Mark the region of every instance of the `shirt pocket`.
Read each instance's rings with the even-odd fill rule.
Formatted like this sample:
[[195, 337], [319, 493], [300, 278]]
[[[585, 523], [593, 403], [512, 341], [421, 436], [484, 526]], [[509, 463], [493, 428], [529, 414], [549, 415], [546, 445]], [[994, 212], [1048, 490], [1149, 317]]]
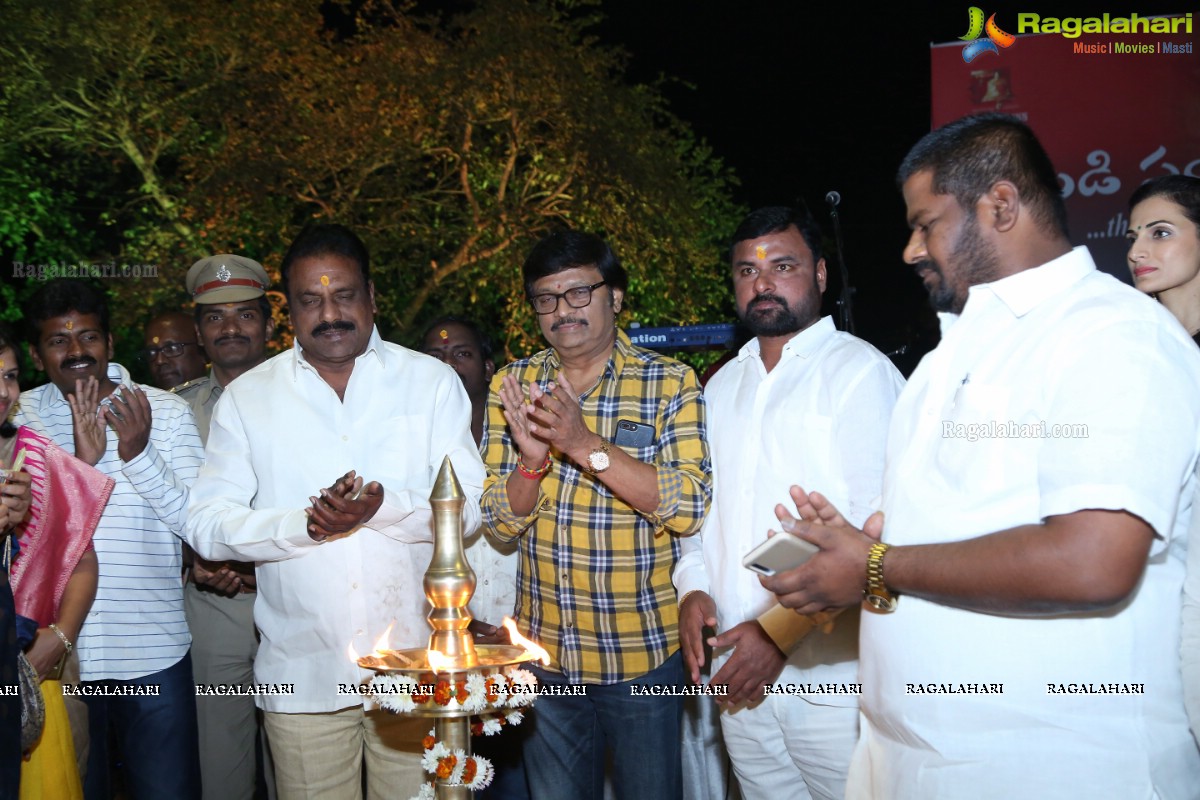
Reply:
[[1036, 452], [1039, 446], [1038, 427], [1030, 409], [1022, 407], [1009, 388], [981, 383], [969, 383], [959, 387], [940, 427], [936, 462], [940, 474], [953, 488], [980, 493], [980, 501], [994, 489], [1011, 485], [1023, 475], [1036, 481]]
[[[768, 456], [766, 463], [774, 465], [813, 463], [826, 464], [837, 457], [833, 450], [833, 417], [806, 411], [800, 414], [783, 414], [774, 425], [769, 417], [765, 422], [761, 432], [763, 452]], [[823, 492], [831, 492], [830, 489], [813, 486], [805, 489], [818, 489]], [[792, 476], [792, 483], [798, 479]]]
[[417, 482], [432, 484], [435, 477], [434, 472], [445, 454], [430, 453], [432, 437], [428, 434], [429, 418], [421, 415], [396, 415], [387, 418], [379, 424], [372, 424], [361, 432], [372, 444], [370, 451], [383, 469], [396, 476], [413, 479]]
[[[613, 439], [612, 446], [616, 447], [636, 459], [645, 463], [654, 464], [659, 449], [658, 430], [654, 420], [634, 420], [623, 417], [617, 424], [617, 429]], [[643, 426], [649, 426], [651, 436], [648, 444], [640, 446], [624, 444], [618, 444], [616, 440], [622, 436], [619, 425], [621, 421], [636, 422]], [[640, 437], [645, 435], [640, 429], [637, 434]]]

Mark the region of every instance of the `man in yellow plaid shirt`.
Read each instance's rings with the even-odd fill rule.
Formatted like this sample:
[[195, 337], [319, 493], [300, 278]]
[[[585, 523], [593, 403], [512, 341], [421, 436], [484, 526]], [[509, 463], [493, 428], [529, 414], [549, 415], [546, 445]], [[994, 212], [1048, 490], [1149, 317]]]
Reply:
[[563, 230], [541, 240], [524, 264], [525, 289], [551, 348], [507, 366], [493, 378], [483, 453], [489, 473], [482, 502], [484, 519], [502, 539], [520, 538], [517, 614], [522, 626], [552, 654], [552, 664], [536, 673], [549, 695], [539, 698], [524, 755], [533, 798], [601, 798], [606, 749], [613, 755], [613, 785], [619, 798], [676, 798], [681, 796], [680, 720], [685, 679], [678, 647], [678, 607], [670, 576], [679, 554], [678, 538], [698, 532], [712, 495], [703, 398], [694, 371], [680, 362], [632, 345], [617, 325], [628, 277], [609, 246], [595, 235]]

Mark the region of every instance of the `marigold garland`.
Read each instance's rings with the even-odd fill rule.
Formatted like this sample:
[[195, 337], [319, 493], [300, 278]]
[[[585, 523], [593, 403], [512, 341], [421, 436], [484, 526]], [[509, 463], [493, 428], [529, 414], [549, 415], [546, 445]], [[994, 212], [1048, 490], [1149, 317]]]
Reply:
[[[471, 735], [497, 735], [506, 726], [514, 726], [523, 722], [524, 712], [519, 709], [533, 703], [536, 698], [537, 678], [525, 669], [511, 667], [484, 675], [473, 671], [461, 680], [452, 680], [449, 675], [421, 674], [419, 681], [404, 675], [378, 674], [369, 682], [372, 699], [381, 707], [393, 712], [410, 713], [431, 702], [450, 710], [461, 709], [474, 715], [469, 722]], [[463, 785], [473, 791], [483, 790], [493, 781], [495, 770], [489, 759], [457, 749], [452, 750], [437, 740], [435, 730], [430, 730], [422, 742], [425, 751], [422, 760], [422, 769], [447, 785]], [[435, 782], [423, 783], [411, 800], [436, 800]], [[434, 694], [419, 694], [431, 686]], [[488, 713], [478, 713], [490, 709]]]
[[498, 670], [485, 676], [478, 673], [470, 673], [461, 680], [446, 674], [422, 673], [419, 681], [409, 676], [384, 673], [376, 674], [369, 683], [370, 694], [375, 703], [387, 710], [399, 713], [412, 713], [422, 706], [432, 704], [451, 710], [461, 710], [474, 714], [488, 710], [499, 711], [505, 708], [518, 708], [531, 705], [537, 697], [537, 678], [527, 670], [510, 667], [502, 671]]

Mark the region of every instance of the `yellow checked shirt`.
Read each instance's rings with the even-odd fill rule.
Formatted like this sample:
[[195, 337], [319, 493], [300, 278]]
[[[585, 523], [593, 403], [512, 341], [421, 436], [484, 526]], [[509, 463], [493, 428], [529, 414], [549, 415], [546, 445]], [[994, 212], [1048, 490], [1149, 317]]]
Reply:
[[519, 618], [531, 637], [550, 651], [556, 668], [574, 683], [612, 684], [637, 678], [660, 666], [678, 647], [678, 605], [671, 574], [680, 551], [676, 537], [697, 533], [711, 501], [711, 475], [703, 398], [694, 370], [680, 362], [632, 345], [625, 332], [619, 330], [613, 353], [598, 383], [579, 399], [587, 426], [615, 447], [617, 425], [622, 419], [654, 426], [653, 444], [642, 448], [621, 447], [627, 453], [657, 468], [659, 506], [655, 514], [643, 514], [614, 496], [600, 480], [554, 451], [552, 469], [541, 481], [533, 512], [528, 516], [515, 516], [508, 502], [506, 482], [519, 459], [501, 410], [498, 389], [504, 375], [513, 374], [525, 390], [533, 381], [543, 388], [558, 376], [559, 362], [552, 349], [510, 364], [495, 374], [489, 399], [483, 452], [488, 474], [481, 503], [484, 520], [502, 540], [521, 537], [517, 590]]

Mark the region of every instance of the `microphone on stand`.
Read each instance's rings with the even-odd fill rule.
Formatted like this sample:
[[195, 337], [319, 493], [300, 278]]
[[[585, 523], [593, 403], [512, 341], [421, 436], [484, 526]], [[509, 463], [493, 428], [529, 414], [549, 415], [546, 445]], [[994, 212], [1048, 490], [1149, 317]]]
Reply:
[[828, 206], [831, 219], [833, 223], [839, 270], [842, 281], [841, 293], [838, 301], [840, 325], [841, 329], [849, 333], [855, 333], [855, 326], [853, 317], [852, 300], [854, 290], [850, 284], [849, 274], [844, 257], [844, 246], [837, 207], [841, 201], [841, 194], [835, 190], [830, 190], [825, 196], [825, 201]]

